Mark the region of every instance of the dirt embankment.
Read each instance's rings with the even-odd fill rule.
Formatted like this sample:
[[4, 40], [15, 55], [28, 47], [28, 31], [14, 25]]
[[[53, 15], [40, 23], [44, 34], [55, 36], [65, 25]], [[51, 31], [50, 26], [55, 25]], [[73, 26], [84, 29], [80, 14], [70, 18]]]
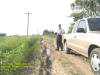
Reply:
[[[75, 53], [67, 54], [63, 51], [58, 51], [54, 50], [56, 49], [56, 44], [55, 39], [45, 39], [45, 42], [44, 43], [46, 47], [50, 49], [51, 56], [49, 57], [51, 58], [49, 58], [42, 56], [43, 60], [41, 61], [43, 61], [41, 65], [40, 71], [40, 75], [93, 75], [93, 74], [90, 68], [89, 61], [87, 58], [81, 55]], [[45, 71], [45, 74], [42, 73]], [[44, 62], [46, 63], [43, 63]]]

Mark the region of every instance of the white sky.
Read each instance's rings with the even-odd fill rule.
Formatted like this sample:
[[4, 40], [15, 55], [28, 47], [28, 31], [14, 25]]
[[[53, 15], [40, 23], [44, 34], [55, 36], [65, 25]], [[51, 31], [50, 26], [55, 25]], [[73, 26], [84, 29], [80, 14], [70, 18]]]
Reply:
[[73, 0], [0, 0], [0, 33], [7, 33], [7, 35], [26, 35], [27, 29], [27, 15], [25, 13], [29, 12], [28, 11], [32, 13], [32, 15], [30, 15], [30, 28], [29, 33], [30, 35], [40, 33], [41, 35], [44, 29], [52, 30], [56, 31], [58, 26], [57, 26], [59, 23], [62, 24], [62, 28], [66, 30], [64, 31], [67, 31], [68, 27], [72, 21], [72, 19], [68, 17], [72, 12], [70, 6], [71, 3], [75, 1]]

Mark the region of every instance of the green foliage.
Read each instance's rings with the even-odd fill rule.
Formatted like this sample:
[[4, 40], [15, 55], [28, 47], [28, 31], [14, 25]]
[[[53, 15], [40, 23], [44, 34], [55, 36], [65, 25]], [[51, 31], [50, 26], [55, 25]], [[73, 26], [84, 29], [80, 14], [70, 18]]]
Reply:
[[[75, 2], [71, 4], [72, 10], [78, 10], [76, 9], [83, 11], [81, 12], [85, 12], [87, 16], [95, 16], [99, 14], [98, 12], [97, 14], [97, 4], [98, 2], [100, 6], [100, 0], [75, 0]], [[80, 8], [75, 8], [78, 6]]]
[[73, 17], [74, 21], [76, 21], [83, 18], [86, 14], [83, 12], [79, 12], [81, 13], [73, 13], [72, 12], [71, 17]]
[[[95, 17], [99, 15], [100, 15], [100, 13], [98, 13], [97, 4], [99, 4], [100, 6], [100, 0], [75, 0], [75, 2], [71, 4], [71, 6], [72, 10], [76, 10], [77, 11], [78, 9], [78, 12], [74, 13], [71, 14], [71, 17], [73, 17], [75, 23], [77, 20], [84, 18], [82, 17]], [[73, 26], [72, 25], [69, 29], [69, 34], [72, 30]]]
[[68, 33], [71, 33], [73, 29], [74, 24], [73, 22], [69, 28]]
[[53, 32], [55, 31], [44, 30], [43, 33], [43, 37], [48, 38], [56, 38], [56, 34], [58, 34]]
[[49, 35], [44, 35], [45, 38], [56, 38], [57, 35], [51, 34]]
[[19, 64], [22, 63], [28, 63], [24, 60], [28, 60], [27, 59], [30, 53], [34, 53], [34, 59], [32, 60], [36, 60], [34, 62], [36, 61], [38, 56], [40, 55], [38, 55], [40, 48], [40, 38], [38, 37], [22, 37], [16, 36], [14, 37], [0, 37], [0, 67], [1, 65], [0, 69], [0, 73], [3, 75], [15, 75], [13, 74], [19, 70], [19, 69], [20, 68], [16, 67], [13, 66], [17, 66], [15, 65], [19, 63]]
[[46, 30], [44, 30], [43, 33], [43, 35], [52, 35], [57, 33], [54, 33], [53, 29], [52, 31]]
[[48, 30], [44, 30], [43, 33], [43, 35], [48, 35], [49, 33], [49, 31]]

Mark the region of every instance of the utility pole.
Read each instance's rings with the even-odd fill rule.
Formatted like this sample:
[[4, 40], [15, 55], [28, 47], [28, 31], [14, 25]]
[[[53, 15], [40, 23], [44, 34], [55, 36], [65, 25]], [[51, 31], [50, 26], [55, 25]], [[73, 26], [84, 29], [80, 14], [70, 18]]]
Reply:
[[29, 27], [29, 18], [30, 14], [33, 14], [31, 13], [27, 12], [29, 13], [24, 13], [28, 15], [28, 19], [27, 30], [27, 35], [28, 37]]

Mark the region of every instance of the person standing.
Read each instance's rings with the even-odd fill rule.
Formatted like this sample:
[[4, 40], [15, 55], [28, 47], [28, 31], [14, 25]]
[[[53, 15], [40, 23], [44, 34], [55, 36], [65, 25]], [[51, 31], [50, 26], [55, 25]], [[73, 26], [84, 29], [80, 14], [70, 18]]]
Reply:
[[56, 42], [57, 46], [56, 50], [60, 51], [59, 50], [60, 47], [63, 52], [63, 45], [62, 40], [62, 36], [65, 32], [64, 29], [61, 28], [61, 24], [58, 25], [57, 37]]

